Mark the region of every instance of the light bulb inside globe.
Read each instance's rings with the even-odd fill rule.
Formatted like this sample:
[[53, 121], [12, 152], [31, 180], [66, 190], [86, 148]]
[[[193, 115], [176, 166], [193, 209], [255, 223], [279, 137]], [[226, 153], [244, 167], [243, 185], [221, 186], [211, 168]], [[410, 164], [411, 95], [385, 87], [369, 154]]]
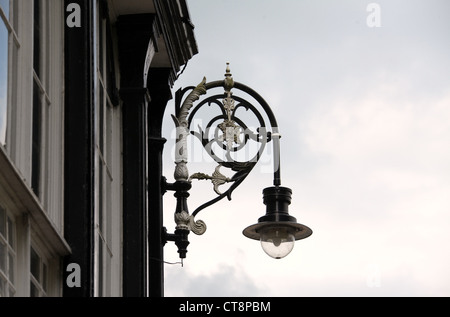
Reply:
[[295, 241], [295, 237], [293, 233], [291, 228], [287, 227], [271, 226], [267, 226], [269, 227], [262, 228], [260, 232], [260, 240], [262, 247], [266, 254], [267, 254], [273, 258], [278, 259], [284, 258], [286, 256], [291, 252], [294, 246]]

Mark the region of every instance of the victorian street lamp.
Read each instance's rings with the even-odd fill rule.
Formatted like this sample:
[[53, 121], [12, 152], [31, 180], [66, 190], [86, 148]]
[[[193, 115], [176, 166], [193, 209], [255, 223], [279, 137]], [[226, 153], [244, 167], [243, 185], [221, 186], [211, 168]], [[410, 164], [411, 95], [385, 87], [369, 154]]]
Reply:
[[[175, 232], [170, 235], [164, 227], [163, 234], [163, 242], [174, 241], [178, 248], [178, 252], [181, 259], [185, 258], [189, 244], [188, 235], [191, 231], [201, 236], [206, 230], [206, 224], [201, 220], [196, 221], [195, 217], [200, 211], [226, 197], [230, 199], [233, 192], [249, 174], [261, 157], [267, 144], [273, 142], [274, 186], [263, 189], [263, 201], [266, 206], [266, 214], [258, 219], [258, 223], [248, 227], [242, 232], [246, 237], [261, 241], [262, 248], [271, 257], [279, 259], [289, 254], [293, 248], [295, 240], [306, 238], [312, 234], [312, 230], [304, 225], [297, 223], [296, 218], [289, 214], [288, 207], [291, 202], [292, 189], [281, 186], [280, 169], [280, 135], [278, 131], [278, 125], [271, 109], [265, 100], [251, 88], [233, 80], [228, 63], [224, 80], [207, 83], [205, 78], [197, 87], [187, 87], [176, 92], [176, 115], [172, 115], [177, 129], [177, 138], [176, 142], [174, 183], [163, 182], [163, 189], [174, 191], [177, 202], [175, 214]], [[189, 174], [187, 166], [188, 158], [187, 137], [191, 134], [198, 138], [208, 154], [218, 165], [212, 174], [199, 173]], [[198, 207], [191, 215], [188, 210], [187, 200], [193, 179], [211, 181], [217, 197]], [[191, 131], [193, 121], [203, 108], [207, 108], [206, 113], [211, 117], [204, 127], [198, 126], [199, 131]], [[215, 88], [224, 88], [224, 92], [200, 99]], [[233, 170], [234, 176], [226, 177], [221, 171], [221, 167]], [[245, 150], [245, 160], [239, 159], [238, 153], [250, 146], [253, 150]], [[227, 183], [231, 184], [223, 194], [218, 188]], [[241, 114], [246, 116], [252, 123], [242, 120]], [[184, 94], [190, 92], [182, 103]], [[195, 107], [194, 102], [200, 100]], [[217, 114], [211, 115], [215, 110]]]

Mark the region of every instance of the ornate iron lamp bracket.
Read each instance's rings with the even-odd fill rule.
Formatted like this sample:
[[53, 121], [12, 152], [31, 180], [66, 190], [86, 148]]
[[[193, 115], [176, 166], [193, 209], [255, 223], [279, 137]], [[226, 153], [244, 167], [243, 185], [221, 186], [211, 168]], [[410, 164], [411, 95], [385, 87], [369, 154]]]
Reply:
[[[226, 197], [230, 200], [232, 192], [244, 181], [261, 157], [268, 142], [273, 141], [274, 151], [274, 186], [280, 186], [279, 134], [277, 122], [267, 102], [257, 93], [249, 87], [234, 81], [227, 62], [225, 80], [207, 83], [205, 78], [196, 86], [178, 90], [175, 97], [176, 114], [172, 115], [176, 128], [175, 167], [174, 177], [176, 183], [168, 184], [164, 179], [163, 186], [164, 190], [173, 190], [177, 199], [177, 206], [175, 214], [176, 229], [175, 234], [165, 234], [163, 241], [174, 241], [179, 247], [180, 258], [185, 257], [188, 243], [187, 236], [190, 231], [200, 235], [206, 231], [206, 224], [201, 220], [195, 221], [195, 217], [199, 212]], [[188, 159], [188, 143], [187, 139], [189, 135], [195, 136], [202, 144], [207, 154], [218, 164], [213, 173], [209, 174], [198, 172], [190, 175], [187, 167]], [[191, 215], [187, 208], [187, 200], [188, 194], [193, 179], [200, 180], [210, 180], [217, 196], [209, 201], [196, 208]], [[199, 125], [197, 132], [190, 129], [199, 111], [206, 108], [208, 113], [217, 112], [203, 127]], [[236, 155], [251, 143], [257, 144], [253, 153], [248, 152], [244, 160], [237, 160]], [[252, 126], [240, 118], [241, 109], [245, 110], [245, 114], [253, 117]], [[223, 88], [225, 92], [200, 99], [215, 88]], [[231, 177], [225, 176], [221, 171], [221, 167], [235, 172]], [[229, 183], [229, 187], [226, 191], [220, 192], [219, 187]], [[183, 96], [188, 94], [182, 103]]]

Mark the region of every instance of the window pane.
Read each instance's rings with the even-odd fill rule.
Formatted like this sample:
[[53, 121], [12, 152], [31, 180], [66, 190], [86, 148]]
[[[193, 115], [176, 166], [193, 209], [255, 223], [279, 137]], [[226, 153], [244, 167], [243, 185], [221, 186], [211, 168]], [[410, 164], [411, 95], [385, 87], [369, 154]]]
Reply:
[[0, 270], [6, 274], [6, 266], [7, 252], [7, 248], [1, 240], [0, 243]]
[[9, 273], [8, 277], [11, 283], [14, 283], [14, 273], [15, 275], [14, 268], [14, 255], [11, 253], [9, 253]]
[[9, 10], [10, 0], [0, 0], [0, 5], [4, 12], [7, 18], [8, 16], [9, 18]]
[[99, 236], [98, 241], [99, 241], [98, 260], [98, 296], [101, 297], [103, 296], [103, 242]]
[[[98, 42], [99, 54], [99, 59], [98, 64], [100, 73], [103, 77], [103, 41], [104, 33], [103, 35], [104, 29], [104, 27], [103, 20], [100, 15], [99, 20], [99, 28], [98, 32], [99, 36]], [[100, 6], [102, 3], [103, 2], [100, 2]], [[101, 16], [101, 11], [100, 14]]]
[[13, 224], [10, 218], [8, 217], [7, 216], [7, 220], [8, 236], [8, 242], [12, 249], [14, 249], [14, 236], [13, 232], [14, 232]]
[[38, 288], [34, 285], [34, 283], [30, 281], [30, 297], [39, 297], [39, 292]]
[[5, 222], [6, 214], [5, 210], [0, 207], [0, 232], [6, 239], [6, 224]]
[[98, 210], [98, 224], [100, 232], [103, 234], [103, 211], [104, 207], [103, 186], [103, 168], [104, 170], [103, 162], [99, 156], [98, 160], [99, 168], [98, 167], [99, 172], [98, 189], [98, 206], [99, 204]]
[[99, 96], [100, 94], [99, 101], [99, 109], [98, 114], [99, 112], [99, 119], [98, 117], [99, 123], [99, 147], [102, 154], [103, 156], [104, 154], [104, 100], [105, 96], [104, 93], [104, 89], [100, 82], [99, 83]]
[[33, 132], [32, 139], [32, 188], [35, 194], [39, 197], [40, 195], [40, 176], [41, 154], [41, 115], [42, 110], [41, 97], [41, 92], [38, 84], [34, 80], [33, 93], [33, 119], [32, 128]]
[[4, 145], [6, 141], [6, 135], [7, 113], [7, 106], [8, 68], [8, 31], [3, 21], [0, 18], [0, 144]]
[[45, 263], [43, 263], [43, 271], [42, 286], [45, 292], [47, 292], [47, 267]]
[[6, 294], [6, 283], [0, 276], [0, 297], [4, 297]]
[[41, 45], [41, 29], [40, 31], [41, 26], [40, 5], [40, 0], [34, 0], [34, 25], [33, 23], [34, 31], [34, 40], [33, 44], [34, 48], [33, 57], [33, 64], [35, 72], [36, 73], [39, 78], [40, 76], [40, 61], [41, 51], [40, 53]]
[[31, 263], [31, 270], [30, 268], [31, 273], [35, 278], [38, 281], [40, 281], [40, 259], [39, 257], [33, 248], [32, 247], [30, 251]]

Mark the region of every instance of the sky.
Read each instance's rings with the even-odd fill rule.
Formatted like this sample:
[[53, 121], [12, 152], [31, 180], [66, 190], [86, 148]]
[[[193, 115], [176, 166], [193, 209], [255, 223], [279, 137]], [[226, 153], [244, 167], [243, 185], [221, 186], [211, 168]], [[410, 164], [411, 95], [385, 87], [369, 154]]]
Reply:
[[[272, 185], [272, 175], [267, 162], [260, 162], [232, 196], [200, 212], [196, 218], [205, 221], [208, 228], [203, 236], [191, 234], [187, 257], [182, 264], [165, 264], [165, 296], [266, 296], [270, 297], [349, 296], [450, 296], [450, 141], [450, 2], [443, 0], [336, 1], [328, 0], [189, 0], [188, 4], [199, 51], [189, 62], [172, 89], [197, 85], [205, 75], [208, 81], [223, 80], [227, 61], [235, 80], [254, 89], [268, 102], [276, 116], [281, 134], [281, 161], [282, 185], [291, 188], [293, 192], [290, 214], [313, 230], [311, 237], [296, 242], [293, 250], [286, 258], [275, 260], [266, 255], [258, 242], [244, 237], [241, 232], [265, 213], [261, 190]], [[164, 172], [169, 181], [173, 181], [175, 132], [170, 116], [174, 107], [172, 99], [167, 108], [163, 130], [167, 141], [164, 156]], [[188, 203], [191, 212], [214, 193], [210, 182], [194, 180]], [[171, 233], [174, 229], [173, 213], [176, 199], [169, 193], [164, 196], [165, 212], [164, 224]], [[188, 165], [190, 172], [211, 173], [215, 165], [199, 156]], [[169, 242], [165, 247], [165, 262], [179, 262], [175, 246]]]

